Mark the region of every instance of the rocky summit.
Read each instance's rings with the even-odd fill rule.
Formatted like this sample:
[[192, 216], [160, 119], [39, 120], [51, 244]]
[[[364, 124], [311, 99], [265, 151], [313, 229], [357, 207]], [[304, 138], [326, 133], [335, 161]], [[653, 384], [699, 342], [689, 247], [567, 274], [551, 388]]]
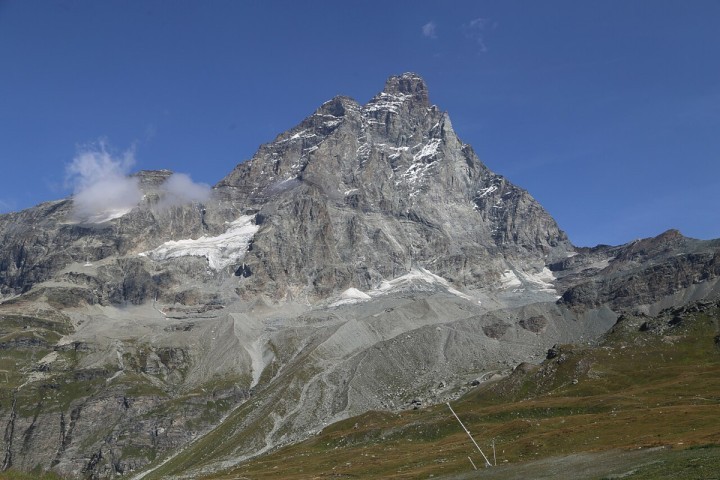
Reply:
[[168, 201], [165, 186], [172, 171], [141, 171], [132, 177], [144, 195], [133, 208], [82, 215], [71, 197], [0, 217], [0, 370], [6, 379], [0, 390], [3, 470], [53, 471], [69, 478], [196, 478], [315, 434], [331, 423], [371, 410], [399, 410], [454, 399], [472, 386], [506, 374], [521, 362], [540, 362], [553, 344], [593, 340], [612, 326], [621, 314], [655, 314], [665, 308], [720, 296], [720, 242], [688, 239], [675, 231], [620, 246], [574, 247], [553, 219], [529, 193], [489, 170], [455, 133], [448, 114], [431, 103], [427, 86], [417, 74], [408, 73], [388, 78], [383, 90], [363, 105], [348, 97], [334, 97], [302, 122], [264, 146], [215, 185], [208, 200], [182, 203]]

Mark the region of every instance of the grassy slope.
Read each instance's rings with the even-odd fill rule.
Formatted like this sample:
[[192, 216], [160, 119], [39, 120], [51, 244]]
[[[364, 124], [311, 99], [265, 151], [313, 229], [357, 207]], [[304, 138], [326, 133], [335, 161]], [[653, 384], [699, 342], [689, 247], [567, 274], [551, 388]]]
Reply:
[[[485, 452], [492, 457], [491, 440], [496, 440], [498, 465], [508, 465], [494, 470], [491, 478], [527, 478], [527, 472], [513, 476], [512, 466], [531, 466], [540, 478], [542, 460], [558, 456], [589, 455], [616, 450], [610, 458], [624, 459], [622, 452], [664, 446], [663, 450], [647, 450], [655, 456], [653, 461], [638, 460], [638, 468], [629, 468], [635, 464], [619, 461], [615, 466], [629, 478], [666, 478], [662, 472], [675, 472], [683, 478], [714, 478], [710, 472], [720, 471], [720, 349], [717, 342], [720, 313], [716, 306], [699, 311], [668, 312], [655, 319], [626, 317], [608, 334], [600, 346], [560, 346], [558, 356], [538, 366], [522, 365], [509, 378], [479, 387], [452, 405]], [[335, 424], [310, 440], [253, 460], [228, 471], [206, 477], [214, 479], [317, 478], [424, 478], [462, 475], [472, 469], [468, 456], [480, 467], [483, 461], [444, 404], [424, 409], [397, 413], [373, 412]], [[572, 473], [573, 463], [567, 465], [569, 478], [586, 478]], [[544, 461], [551, 467], [562, 461]]]

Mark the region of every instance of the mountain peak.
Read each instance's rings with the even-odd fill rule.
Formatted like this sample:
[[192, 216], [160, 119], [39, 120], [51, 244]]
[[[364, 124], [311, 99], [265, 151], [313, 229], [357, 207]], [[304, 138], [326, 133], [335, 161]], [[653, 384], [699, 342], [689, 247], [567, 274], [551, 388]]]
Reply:
[[416, 99], [425, 104], [429, 104], [427, 84], [418, 74], [409, 72], [399, 75], [389, 77], [382, 92], [392, 95], [411, 95]]
[[337, 117], [343, 117], [348, 109], [359, 109], [360, 105], [353, 99], [349, 97], [341, 95], [338, 95], [320, 106], [316, 112], [318, 114], [325, 115], [329, 115]]

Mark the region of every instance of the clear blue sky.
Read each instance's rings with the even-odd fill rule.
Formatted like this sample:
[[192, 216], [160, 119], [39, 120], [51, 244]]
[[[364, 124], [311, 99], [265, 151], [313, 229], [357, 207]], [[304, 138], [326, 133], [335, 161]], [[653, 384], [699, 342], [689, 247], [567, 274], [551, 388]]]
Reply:
[[0, 211], [17, 210], [72, 193], [64, 182], [66, 168], [83, 145], [103, 139], [119, 153], [134, 147], [135, 170], [165, 168], [191, 175], [195, 181], [215, 184], [238, 163], [251, 157], [258, 146], [293, 126], [337, 93], [365, 102], [381, 89], [387, 76], [413, 70], [428, 82], [431, 101], [449, 113], [458, 134], [494, 170], [527, 190], [545, 206], [577, 245], [620, 244], [675, 228], [695, 238], [720, 238], [720, 4], [717, 0], [489, 1], [309, 1], [180, 1], [138, 0], [72, 1], [0, 0]]

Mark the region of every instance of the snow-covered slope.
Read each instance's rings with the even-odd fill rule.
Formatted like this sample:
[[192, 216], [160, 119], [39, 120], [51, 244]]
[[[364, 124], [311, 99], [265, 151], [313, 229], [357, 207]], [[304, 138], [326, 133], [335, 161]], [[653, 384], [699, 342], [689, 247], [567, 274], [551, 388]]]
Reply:
[[195, 239], [186, 239], [166, 242], [150, 251], [140, 253], [139, 256], [146, 256], [156, 261], [161, 261], [186, 256], [192, 256], [205, 257], [211, 269], [218, 271], [232, 265], [237, 265], [243, 258], [259, 226], [254, 223], [254, 216], [243, 216], [228, 224], [227, 231], [217, 236], [205, 236]]

